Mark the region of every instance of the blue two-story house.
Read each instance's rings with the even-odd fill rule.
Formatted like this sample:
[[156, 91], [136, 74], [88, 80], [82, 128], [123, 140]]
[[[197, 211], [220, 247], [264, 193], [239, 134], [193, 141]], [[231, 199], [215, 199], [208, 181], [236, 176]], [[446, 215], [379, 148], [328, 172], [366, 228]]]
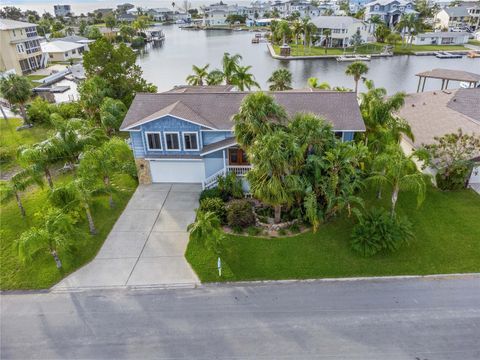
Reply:
[[[119, 130], [129, 131], [140, 183], [200, 183], [206, 188], [215, 183], [217, 177], [232, 172], [242, 177], [251, 168], [246, 155], [238, 145], [234, 136], [232, 116], [238, 112], [242, 101], [249, 92], [212, 91], [216, 88], [192, 87], [179, 91], [173, 91], [155, 94], [137, 94]], [[352, 140], [355, 132], [365, 132], [365, 126], [360, 113], [355, 92], [316, 91], [306, 90], [305, 91], [271, 92], [277, 102], [284, 107], [290, 116], [298, 112], [311, 112], [332, 123], [336, 135], [345, 141]]]

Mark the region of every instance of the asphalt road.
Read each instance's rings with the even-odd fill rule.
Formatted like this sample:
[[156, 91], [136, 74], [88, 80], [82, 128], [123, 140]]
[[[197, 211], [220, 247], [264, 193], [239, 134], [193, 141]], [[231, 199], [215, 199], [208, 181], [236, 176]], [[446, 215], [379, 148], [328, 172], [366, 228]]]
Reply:
[[467, 276], [454, 279], [418, 279], [341, 282], [305, 282], [282, 284], [204, 286], [198, 289], [154, 290], [95, 290], [69, 293], [3, 294], [1, 300], [1, 359], [36, 359], [235, 359], [337, 359], [394, 360], [399, 359], [426, 360], [452, 359], [459, 360], [480, 359], [480, 276]]

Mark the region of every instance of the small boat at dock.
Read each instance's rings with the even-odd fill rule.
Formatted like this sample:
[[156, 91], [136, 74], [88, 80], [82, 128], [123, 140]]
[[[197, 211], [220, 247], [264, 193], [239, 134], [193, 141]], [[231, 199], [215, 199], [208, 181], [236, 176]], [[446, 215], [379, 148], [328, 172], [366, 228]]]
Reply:
[[369, 55], [348, 55], [344, 54], [344, 55], [337, 57], [336, 60], [340, 62], [344, 62], [363, 61], [369, 61], [371, 60], [371, 56]]
[[435, 55], [437, 58], [444, 59], [461, 58], [464, 56], [462, 54], [449, 52], [443, 51], [438, 51], [440, 52], [436, 52]]

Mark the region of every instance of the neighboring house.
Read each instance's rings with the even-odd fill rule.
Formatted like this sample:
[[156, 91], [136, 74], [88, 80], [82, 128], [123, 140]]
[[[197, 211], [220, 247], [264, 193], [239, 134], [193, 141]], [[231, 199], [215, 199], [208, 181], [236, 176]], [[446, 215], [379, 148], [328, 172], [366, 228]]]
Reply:
[[[403, 138], [401, 143], [402, 147], [407, 154], [418, 148], [423, 144], [432, 144], [434, 141], [434, 137], [440, 137], [446, 134], [455, 133], [460, 128], [464, 133], [480, 135], [480, 88], [472, 88], [443, 91], [435, 91], [410, 94], [406, 97], [405, 104], [398, 115], [410, 124], [415, 139], [412, 143], [411, 139]], [[475, 187], [480, 192], [480, 154], [476, 154], [475, 158], [478, 159], [479, 163], [474, 169], [470, 177], [469, 182], [470, 186]], [[425, 172], [434, 175], [433, 169], [426, 169]]]
[[418, 12], [414, 10], [415, 8], [415, 2], [408, 0], [375, 0], [366, 4], [365, 17], [366, 21], [370, 20], [373, 16], [379, 16], [389, 27], [393, 27], [397, 24], [401, 17], [405, 14], [413, 14], [418, 15]]
[[42, 51], [48, 55], [50, 61], [68, 61], [72, 59], [81, 59], [86, 45], [77, 43], [58, 40], [47, 42], [41, 44]]
[[203, 20], [202, 25], [207, 26], [219, 26], [228, 25], [227, 20], [228, 15], [246, 15], [246, 7], [235, 5], [229, 5], [221, 2], [219, 3], [213, 4], [203, 8]]
[[443, 9], [436, 14], [434, 19], [437, 28], [444, 29], [474, 29], [478, 26], [480, 15], [480, 6], [462, 5], [463, 6], [448, 7]]
[[126, 22], [130, 23], [136, 20], [137, 16], [132, 14], [124, 13], [117, 15], [117, 21], [122, 22]]
[[60, 41], [71, 42], [79, 44], [84, 45], [84, 50], [87, 51], [89, 50], [89, 44], [90, 44], [96, 41], [88, 38], [76, 35], [71, 35], [73, 36], [68, 36], [60, 38], [55, 38], [55, 40]]
[[[470, 34], [466, 32], [432, 32], [428, 33], [424, 33], [418, 34], [412, 36], [412, 44], [415, 45], [462, 45], [468, 42]], [[411, 37], [407, 36], [407, 42], [410, 42], [410, 38]]]
[[326, 29], [330, 30], [331, 34], [328, 38], [328, 47], [346, 47], [351, 45], [352, 36], [358, 31], [361, 36], [362, 42], [368, 42], [369, 28], [367, 23], [352, 17], [344, 16], [319, 16], [311, 19], [312, 23], [318, 28], [318, 33], [320, 38], [317, 44], [323, 46], [326, 38], [323, 34]]
[[113, 14], [114, 9], [112, 8], [99, 8], [101, 9], [96, 9], [92, 12], [95, 14], [102, 14], [102, 17]]
[[38, 36], [35, 24], [7, 19], [0, 19], [0, 72], [14, 69], [17, 74], [24, 75], [38, 69], [46, 66], [47, 58], [43, 56], [40, 44], [42, 37]]
[[[234, 172], [239, 176], [244, 176], [251, 166], [246, 155], [238, 145], [233, 133], [232, 116], [238, 113], [242, 101], [249, 92], [231, 92], [229, 87], [218, 86], [213, 89], [206, 87], [180, 87], [167, 92], [155, 94], [140, 93], [136, 95], [120, 128], [121, 131], [129, 132], [140, 182], [145, 183], [179, 182], [184, 183], [202, 183], [204, 187], [209, 187], [216, 181], [217, 177], [228, 172]], [[359, 109], [355, 93], [326, 91], [318, 92], [297, 90], [293, 92], [271, 92], [277, 102], [284, 107], [290, 116], [298, 112], [311, 112], [325, 119], [332, 124], [336, 135], [346, 141], [353, 139], [355, 132], [364, 132], [365, 128]]]
[[54, 5], [54, 13], [56, 17], [66, 17], [71, 16], [72, 13], [71, 9], [71, 5]]

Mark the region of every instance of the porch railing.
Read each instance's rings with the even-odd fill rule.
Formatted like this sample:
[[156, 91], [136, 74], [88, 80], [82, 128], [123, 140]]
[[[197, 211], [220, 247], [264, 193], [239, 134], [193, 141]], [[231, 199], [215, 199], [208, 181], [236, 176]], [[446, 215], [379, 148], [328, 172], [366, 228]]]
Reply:
[[202, 186], [203, 189], [208, 189], [214, 187], [218, 182], [218, 178], [226, 175], [225, 170], [223, 167], [222, 169], [218, 171], [212, 175], [208, 177], [203, 181]]
[[241, 166], [227, 166], [227, 173], [233, 172], [234, 173], [238, 176], [245, 176], [246, 174], [252, 167], [251, 165], [245, 165]]

